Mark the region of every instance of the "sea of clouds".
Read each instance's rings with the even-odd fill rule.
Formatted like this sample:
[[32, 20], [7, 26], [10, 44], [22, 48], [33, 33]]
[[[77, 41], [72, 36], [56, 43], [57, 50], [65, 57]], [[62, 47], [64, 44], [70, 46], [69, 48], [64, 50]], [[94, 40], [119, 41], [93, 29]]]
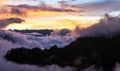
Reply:
[[[5, 60], [3, 56], [7, 53], [7, 51], [13, 48], [18, 48], [22, 47], [31, 48], [38, 47], [42, 49], [42, 50], [46, 48], [50, 48], [51, 46], [56, 45], [59, 47], [63, 47], [67, 45], [76, 39], [76, 38], [81, 37], [92, 36], [92, 37], [96, 36], [100, 36], [103, 35], [109, 37], [116, 35], [120, 32], [120, 17], [118, 16], [112, 17], [114, 16], [110, 16], [107, 14], [106, 13], [105, 17], [100, 20], [99, 23], [97, 23], [94, 25], [84, 29], [82, 29], [79, 27], [77, 27], [73, 30], [64, 29], [60, 30], [55, 30], [48, 36], [49, 35], [38, 37], [34, 36], [20, 33], [11, 31], [7, 31], [2, 29], [0, 29], [0, 71], [73, 71], [76, 69], [73, 67], [67, 66], [62, 68], [57, 65], [51, 65], [42, 67], [38, 67], [38, 66], [24, 64], [22, 65], [11, 62]], [[82, 71], [97, 71], [95, 70], [94, 65], [90, 67]], [[119, 71], [120, 69], [120, 65], [116, 63], [115, 71]], [[99, 69], [99, 71], [102, 71], [102, 69]]]

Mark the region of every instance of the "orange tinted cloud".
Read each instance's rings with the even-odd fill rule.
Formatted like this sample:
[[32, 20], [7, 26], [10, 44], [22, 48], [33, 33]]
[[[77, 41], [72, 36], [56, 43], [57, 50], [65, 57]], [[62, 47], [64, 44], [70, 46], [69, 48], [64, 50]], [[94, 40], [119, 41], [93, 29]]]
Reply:
[[78, 8], [66, 7], [65, 9], [59, 8], [61, 7], [57, 7], [43, 6], [34, 6], [22, 5], [18, 5], [20, 6], [15, 6], [20, 9], [24, 9], [27, 15], [29, 16], [33, 15], [32, 16], [36, 15], [45, 16], [50, 16], [63, 15], [71, 13], [75, 14], [74, 13], [82, 11], [82, 10]]
[[79, 12], [83, 10], [77, 8], [67, 7], [64, 9], [63, 9], [59, 7], [51, 7], [47, 6], [47, 7], [40, 6], [36, 6], [22, 5], [15, 6], [11, 5], [4, 5], [0, 6], [0, 13], [2, 18], [17, 17], [25, 17], [29, 16], [27, 17], [34, 16], [54, 16], [63, 15], [67, 15], [76, 14], [74, 13]]
[[0, 18], [7, 18], [16, 17], [20, 18], [24, 16], [26, 16], [26, 14], [24, 10], [23, 9], [15, 8], [17, 7], [12, 7], [5, 5], [1, 5], [0, 8], [0, 15], [1, 13]]

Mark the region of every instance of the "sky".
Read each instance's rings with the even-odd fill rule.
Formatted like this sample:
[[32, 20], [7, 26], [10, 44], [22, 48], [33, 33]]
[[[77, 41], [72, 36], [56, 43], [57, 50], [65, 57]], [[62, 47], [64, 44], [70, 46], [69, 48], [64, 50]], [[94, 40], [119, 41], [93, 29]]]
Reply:
[[26, 29], [61, 29], [65, 28], [69, 29], [73, 29], [77, 26], [80, 26], [81, 28], [85, 28], [90, 26], [97, 22], [105, 13], [108, 13], [114, 15], [119, 14], [120, 10], [120, 0], [0, 0], [0, 10], [1, 16], [0, 14], [0, 19], [3, 20], [7, 18], [18, 18], [23, 19], [26, 21], [19, 23], [21, 24], [12, 23], [4, 27], [3, 29], [21, 29], [19, 30]]

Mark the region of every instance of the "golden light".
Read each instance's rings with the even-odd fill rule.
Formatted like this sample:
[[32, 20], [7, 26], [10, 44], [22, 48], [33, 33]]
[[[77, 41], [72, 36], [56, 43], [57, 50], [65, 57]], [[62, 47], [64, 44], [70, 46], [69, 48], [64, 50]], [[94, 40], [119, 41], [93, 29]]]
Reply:
[[73, 30], [76, 26], [79, 26], [81, 28], [86, 28], [92, 25], [97, 23], [99, 21], [95, 20], [71, 20], [67, 19], [59, 20], [54, 20], [52, 21], [48, 20], [44, 21], [43, 19], [43, 21], [39, 20], [35, 20], [34, 22], [34, 19], [26, 19], [26, 22], [25, 22], [21, 24], [12, 24], [6, 27], [6, 29], [21, 29], [19, 30], [26, 29], [61, 29], [65, 28]]

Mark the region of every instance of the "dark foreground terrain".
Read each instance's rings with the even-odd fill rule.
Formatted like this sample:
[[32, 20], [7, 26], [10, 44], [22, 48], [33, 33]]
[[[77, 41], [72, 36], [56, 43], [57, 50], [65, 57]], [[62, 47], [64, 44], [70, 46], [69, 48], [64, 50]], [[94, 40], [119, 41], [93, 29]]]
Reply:
[[60, 66], [72, 66], [76, 67], [79, 71], [82, 69], [89, 67], [92, 65], [95, 65], [96, 68], [98, 68], [102, 67], [103, 69], [103, 71], [113, 71], [113, 69], [115, 65], [115, 63], [119, 63], [120, 61], [120, 35], [112, 37], [103, 37], [105, 36], [99, 37], [81, 37], [77, 39], [77, 40], [62, 48], [58, 48], [56, 45], [50, 48], [51, 49], [46, 49], [42, 50], [38, 48], [29, 49], [27, 48], [21, 47], [23, 48], [18, 48], [12, 49], [9, 51], [7, 53], [4, 57], [9, 61], [12, 61], [21, 64], [29, 64], [41, 66], [47, 65], [56, 64]]

